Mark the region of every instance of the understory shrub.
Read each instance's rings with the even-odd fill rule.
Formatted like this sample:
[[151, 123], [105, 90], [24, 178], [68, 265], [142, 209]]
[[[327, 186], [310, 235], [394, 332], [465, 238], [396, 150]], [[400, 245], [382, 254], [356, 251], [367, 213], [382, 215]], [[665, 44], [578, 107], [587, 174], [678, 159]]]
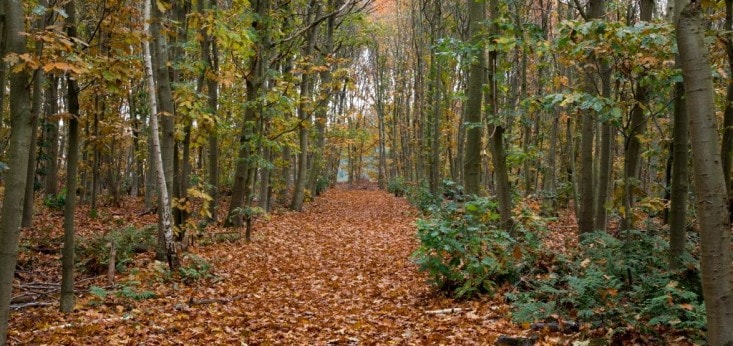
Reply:
[[529, 262], [521, 261], [530, 251], [524, 244], [517, 243], [508, 233], [493, 226], [498, 222], [499, 218], [496, 201], [488, 198], [476, 198], [465, 203], [447, 202], [433, 214], [431, 219], [417, 221], [420, 246], [413, 255], [413, 260], [421, 270], [428, 273], [431, 283], [457, 297], [468, 297], [477, 293], [491, 291], [504, 282], [514, 282]]
[[123, 300], [130, 300], [139, 301], [157, 297], [154, 291], [145, 290], [140, 288], [141, 284], [139, 281], [133, 280], [125, 281], [117, 285], [116, 289], [111, 291], [105, 288], [94, 286], [90, 287], [89, 291], [96, 299], [90, 302], [93, 305], [97, 305], [102, 303], [111, 295]]
[[441, 201], [441, 198], [432, 194], [427, 184], [423, 183], [420, 184], [407, 186], [405, 191], [408, 201], [422, 212], [427, 213], [431, 212], [439, 206]]
[[55, 194], [51, 194], [44, 197], [43, 204], [47, 207], [51, 209], [61, 210], [65, 207], [66, 194], [66, 190], [62, 189], [59, 193]]
[[653, 327], [689, 330], [698, 333], [705, 327], [705, 319], [700, 280], [695, 262], [692, 258], [687, 258], [685, 270], [671, 273], [668, 269], [668, 240], [652, 232], [631, 231], [621, 233], [619, 239], [603, 231], [585, 235], [580, 242], [578, 253], [570, 257], [548, 255], [537, 266], [537, 270], [522, 278], [521, 283], [506, 295], [515, 307], [513, 318], [516, 322], [544, 321], [558, 318], [591, 323], [593, 327], [624, 328], [630, 325], [640, 331], [651, 332]]
[[210, 278], [212, 274], [213, 265], [205, 259], [194, 254], [187, 254], [183, 256], [183, 264], [178, 270], [182, 281], [186, 283], [191, 283], [201, 279]]
[[406, 183], [404, 178], [400, 176], [390, 179], [387, 185], [387, 191], [393, 194], [397, 197], [401, 197], [405, 195], [406, 189]]
[[78, 265], [86, 272], [92, 274], [100, 274], [107, 271], [111, 252], [110, 246], [114, 246], [116, 254], [115, 259], [115, 266], [117, 271], [122, 272], [126, 269], [127, 265], [131, 263], [135, 254], [146, 252], [156, 246], [156, 239], [157, 225], [150, 225], [139, 229], [131, 226], [115, 229], [109, 232], [102, 234], [96, 234], [88, 238], [84, 238], [77, 241], [77, 247], [76, 252]]

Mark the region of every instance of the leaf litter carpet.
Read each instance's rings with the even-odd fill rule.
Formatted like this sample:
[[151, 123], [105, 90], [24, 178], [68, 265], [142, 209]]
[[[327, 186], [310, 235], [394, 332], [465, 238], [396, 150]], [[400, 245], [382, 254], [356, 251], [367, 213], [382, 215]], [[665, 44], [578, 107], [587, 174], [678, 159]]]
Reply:
[[25, 309], [11, 314], [10, 341], [18, 344], [199, 345], [211, 344], [254, 345], [284, 344], [289, 345], [423, 345], [491, 345], [500, 334], [521, 334], [517, 327], [507, 321], [508, 306], [503, 303], [500, 295], [460, 302], [443, 296], [426, 283], [426, 278], [409, 259], [417, 244], [414, 222], [418, 215], [405, 199], [392, 197], [384, 191], [365, 189], [334, 189], [306, 206], [303, 212], [283, 212], [255, 225], [252, 242], [220, 242], [195, 247], [190, 251], [212, 263], [214, 277], [188, 285], [178, 282], [163, 282], [155, 272], [162, 265], [149, 259], [135, 264], [144, 267], [138, 272], [117, 275], [118, 282], [130, 279], [140, 280], [142, 286], [155, 292], [156, 298], [137, 301], [109, 298], [102, 304], [94, 304], [95, 298], [85, 290], [80, 292], [76, 311], [69, 315], [59, 314], [55, 306]]

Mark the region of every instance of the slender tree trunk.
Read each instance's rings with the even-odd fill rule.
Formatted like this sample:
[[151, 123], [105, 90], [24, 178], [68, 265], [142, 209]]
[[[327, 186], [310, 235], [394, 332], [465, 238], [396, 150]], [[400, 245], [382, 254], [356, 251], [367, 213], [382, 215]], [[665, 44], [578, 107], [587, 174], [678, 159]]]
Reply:
[[670, 235], [670, 268], [677, 269], [681, 267], [681, 259], [685, 250], [686, 240], [687, 219], [686, 215], [687, 211], [689, 148], [689, 125], [684, 97], [684, 85], [680, 82], [675, 83], [672, 156], [672, 166], [671, 191], [669, 217]]
[[[470, 195], [480, 193], [481, 172], [482, 126], [481, 110], [483, 98], [484, 71], [486, 67], [486, 58], [482, 49], [474, 49], [469, 72], [468, 71], [467, 99], [465, 107], [466, 129], [466, 140], [463, 173], [465, 192]], [[481, 1], [469, 1], [469, 33], [472, 45], [478, 47], [481, 42], [481, 27], [486, 19], [485, 3]]]
[[[299, 131], [299, 142], [300, 152], [298, 158], [298, 167], [291, 209], [297, 211], [301, 211], [304, 201], [305, 191], [307, 180], [307, 168], [309, 133], [309, 126], [305, 123], [310, 121], [310, 112], [305, 108], [311, 105], [312, 101], [313, 85], [312, 76], [306, 72], [302, 76], [300, 99], [298, 107], [298, 116], [300, 120]], [[317, 31], [317, 25], [313, 25], [310, 29], [306, 39], [306, 45], [303, 54], [304, 57], [311, 57], [314, 50]], [[311, 1], [309, 18], [317, 18], [321, 13], [320, 3], [315, 1]]]
[[[201, 29], [201, 34], [204, 38], [202, 41], [202, 58], [207, 66], [204, 75], [207, 89], [208, 103], [209, 111], [213, 120], [213, 125], [209, 128], [208, 143], [208, 182], [210, 187], [209, 194], [212, 199], [209, 205], [209, 215], [210, 221], [217, 222], [217, 210], [219, 195], [219, 150], [217, 122], [218, 94], [218, 83], [214, 75], [218, 73], [218, 54], [217, 45], [212, 35], [208, 35], [205, 29]], [[206, 7], [205, 0], [199, 1], [199, 12], [203, 12]], [[215, 2], [209, 2], [209, 4], [215, 4]]]
[[[159, 205], [164, 241], [165, 256], [171, 270], [176, 270], [179, 266], [179, 262], [173, 236], [172, 223], [172, 216], [167, 183], [165, 179], [164, 168], [162, 156], [161, 143], [158, 128], [158, 108], [153, 67], [149, 41], [144, 37], [143, 42], [145, 69], [148, 89], [151, 114], [149, 118], [152, 135], [152, 156], [157, 174], [157, 186], [159, 198]], [[151, 0], [146, 0], [144, 14], [144, 31], [149, 33], [150, 27], [149, 27], [151, 7]]]
[[[729, 204], [733, 203], [733, 188], [731, 188], [731, 171], [733, 168], [733, 78], [729, 78], [728, 83], [726, 97], [726, 104], [724, 113], [723, 130], [723, 141], [721, 145], [721, 157]], [[726, 51], [728, 59], [729, 71], [733, 71], [733, 38], [730, 33], [733, 31], [733, 0], [725, 0], [726, 10], [726, 16], [724, 28], [727, 33], [726, 46]], [[733, 209], [728, 212], [733, 214]]]
[[[512, 206], [511, 195], [511, 187], [508, 176], [508, 168], [506, 162], [506, 147], [504, 139], [505, 128], [503, 124], [501, 125], [489, 125], [489, 134], [491, 139], [490, 146], [492, 154], [492, 163], [494, 167], [494, 179], [501, 219], [501, 228], [513, 234]], [[494, 50], [489, 50], [488, 75], [489, 90], [486, 96], [486, 106], [490, 121], [496, 120], [499, 110], [499, 92], [497, 83], [498, 51]], [[490, 0], [490, 10], [492, 19], [496, 20], [500, 17], [499, 0]], [[499, 29], [497, 24], [493, 24], [490, 30], [492, 36], [499, 36]]]
[[[4, 59], [0, 59], [0, 92], [0, 115], [0, 126], [5, 127], [6, 125], [4, 120], [5, 100], [5, 92], [7, 84], [7, 68], [6, 63]], [[0, 56], [5, 57], [6, 55], [6, 48], [7, 38], [6, 25], [5, 6], [0, 3]]]
[[[333, 38], [336, 21], [335, 16], [331, 16], [326, 22], [326, 34], [322, 42], [321, 64], [324, 65], [324, 69], [320, 74], [320, 82], [322, 89], [318, 109], [315, 110], [315, 146], [313, 153], [311, 172], [308, 185], [314, 196], [320, 195], [319, 179], [326, 179], [325, 168], [326, 134], [327, 113], [333, 91], [332, 82], [332, 74], [330, 66], [333, 62], [327, 60], [334, 53]], [[328, 11], [333, 11], [337, 4], [334, 0], [328, 0]], [[379, 90], [379, 83], [377, 87]]]
[[[78, 166], [79, 158], [79, 88], [75, 80], [67, 78], [67, 88], [68, 110], [71, 115], [68, 125], [68, 140], [66, 174], [66, 184], [67, 194], [64, 209], [64, 246], [62, 252], [62, 276], [60, 308], [62, 312], [70, 313], [75, 305], [74, 286], [74, 277], [75, 255], [74, 250], [76, 198]], [[74, 1], [70, 1], [66, 11], [70, 14], [68, 19], [72, 26], [76, 26], [73, 14], [75, 10]], [[69, 37], [75, 37], [71, 33]]]
[[[633, 208], [635, 201], [634, 191], [633, 187], [639, 183], [639, 170], [641, 155], [641, 137], [646, 131], [646, 116], [644, 112], [648, 97], [648, 92], [646, 86], [641, 83], [636, 83], [635, 103], [631, 111], [631, 115], [624, 153], [624, 195], [623, 200], [624, 208], [622, 215], [621, 229], [626, 230], [633, 228], [634, 220]], [[640, 3], [640, 21], [651, 22], [654, 7], [654, 0], [642, 0]]]
[[[598, 224], [594, 223], [595, 217], [595, 208], [604, 208], [604, 205], [596, 205], [593, 179], [594, 175], [593, 164], [594, 159], [593, 155], [594, 135], [596, 122], [596, 118], [592, 111], [586, 111], [582, 114], [581, 121], [580, 166], [579, 189], [579, 215], [578, 220], [579, 234], [592, 232]], [[587, 15], [590, 21], [603, 17], [605, 4], [604, 0], [590, 0], [588, 4], [588, 11]], [[589, 76], [587, 82], [586, 80], [588, 92], [594, 92], [596, 83], [594, 79]], [[604, 224], [605, 228], [605, 220], [601, 220]]]
[[[175, 142], [174, 107], [169, 66], [170, 61], [168, 53], [170, 49], [166, 36], [162, 29], [163, 14], [158, 10], [158, 6], [153, 6], [152, 13], [153, 18], [150, 28], [150, 33], [154, 43], [155, 64], [154, 69], [154, 78], [157, 89], [156, 96], [160, 114], [152, 113], [151, 119], [160, 115], [161, 130], [160, 134], [151, 128], [153, 139], [153, 147], [155, 141], [159, 139], [163, 168], [163, 173], [162, 177], [165, 181], [167, 194], [173, 191], [174, 161]], [[157, 256], [158, 260], [164, 260], [168, 255], [166, 235], [166, 226], [162, 223], [168, 216], [164, 215], [165, 210], [171, 208], [170, 199], [167, 200], [168, 206], [162, 206], [161, 189], [158, 185], [158, 210], [160, 222], [159, 226]], [[151, 161], [155, 161], [155, 157]]]
[[269, 1], [261, 0], [252, 3], [262, 21], [253, 22], [252, 26], [253, 30], [257, 30], [260, 40], [258, 44], [259, 48], [256, 54], [251, 57], [249, 63], [250, 69], [249, 74], [245, 82], [247, 89], [247, 106], [244, 112], [242, 131], [239, 142], [238, 159], [236, 163], [235, 181], [232, 190], [232, 195], [227, 219], [224, 225], [238, 227], [242, 225], [242, 218], [245, 213], [244, 209], [250, 207], [254, 178], [256, 167], [253, 157], [254, 147], [254, 129], [256, 121], [256, 112], [260, 109], [259, 100], [265, 76], [265, 67], [264, 36], [268, 35], [265, 20], [269, 6]]
[[44, 136], [46, 142], [47, 154], [46, 169], [47, 173], [45, 177], [45, 194], [52, 195], [58, 194], [58, 167], [59, 145], [59, 121], [54, 117], [58, 112], [58, 77], [51, 76], [46, 94], [46, 106], [44, 131], [47, 133]]
[[[38, 69], [34, 71], [33, 82], [33, 90], [31, 114], [31, 138], [27, 173], [25, 194], [22, 221], [22, 227], [27, 228], [32, 227], [34, 201], [36, 161], [36, 149], [38, 126], [38, 121], [41, 115], [43, 100], [43, 85], [45, 77], [42, 69]], [[45, 22], [45, 15], [38, 17], [34, 25], [37, 31], [43, 29]], [[36, 42], [35, 47], [35, 53], [38, 58], [43, 54], [43, 42]], [[39, 6], [47, 7], [47, 3], [43, 0], [39, 2]], [[4, 90], [0, 90], [0, 93], [4, 93]]]
[[[79, 128], [78, 124], [80, 115], [79, 100], [79, 94], [80, 90], [77, 81], [71, 76], [67, 76], [67, 103], [68, 111], [71, 115], [68, 127], [68, 145], [67, 152], [66, 181], [67, 195], [64, 208], [64, 243], [62, 251], [62, 272], [60, 302], [60, 310], [65, 313], [70, 313], [75, 305], [74, 286], [75, 246], [75, 222], [76, 200], [76, 180], [78, 171], [79, 145]], [[76, 0], [72, 0], [66, 3], [66, 11], [68, 15], [66, 19], [66, 28], [67, 34], [72, 40], [77, 38]]]
[[[27, 87], [30, 80], [30, 76], [27, 70], [9, 72], [10, 92], [9, 96], [11, 125], [12, 131], [7, 152], [5, 156], [9, 166], [18, 169], [12, 169], [4, 176], [4, 184], [5, 188], [0, 216], [0, 345], [6, 345], [11, 297], [13, 289], [13, 281], [17, 260], [22, 208], [26, 183], [31, 130], [30, 101], [30, 91]], [[18, 0], [6, 0], [3, 2], [5, 13], [5, 31], [7, 52], [18, 54], [26, 54], [26, 37], [22, 34], [25, 30], [22, 2]]]
[[706, 26], [703, 21], [700, 2], [691, 2], [680, 0], [676, 2], [682, 10], [676, 24], [676, 35], [684, 81], [686, 106], [689, 114], [695, 189], [697, 198], [696, 207], [700, 228], [700, 251], [703, 293], [706, 308], [707, 324], [707, 340], [710, 345], [733, 345], [733, 290], [731, 286], [731, 240], [725, 183], [721, 162], [721, 156], [716, 122], [714, 89], [707, 45], [704, 34]]

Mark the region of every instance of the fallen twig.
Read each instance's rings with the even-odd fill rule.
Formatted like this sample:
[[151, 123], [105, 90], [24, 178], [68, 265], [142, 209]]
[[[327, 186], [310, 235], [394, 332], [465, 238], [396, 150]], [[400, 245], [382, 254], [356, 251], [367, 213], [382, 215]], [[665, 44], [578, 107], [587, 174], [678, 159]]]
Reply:
[[24, 308], [42, 306], [49, 306], [53, 305], [53, 303], [45, 302], [28, 302], [30, 303], [12, 304], [10, 305], [10, 309], [13, 310], [19, 310]]
[[473, 311], [473, 309], [461, 308], [449, 308], [447, 309], [441, 309], [437, 310], [425, 311], [426, 314], [434, 314], [432, 315], [447, 314], [463, 312]]

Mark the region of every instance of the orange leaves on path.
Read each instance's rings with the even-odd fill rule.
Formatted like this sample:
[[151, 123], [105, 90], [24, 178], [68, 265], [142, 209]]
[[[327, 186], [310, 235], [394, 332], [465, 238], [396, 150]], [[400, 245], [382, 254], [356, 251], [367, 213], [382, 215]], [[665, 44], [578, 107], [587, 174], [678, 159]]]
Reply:
[[192, 287], [171, 284], [151, 289], [158, 293], [158, 298], [141, 301], [127, 307], [83, 306], [71, 316], [63, 317], [52, 307], [25, 310], [14, 316], [11, 327], [13, 339], [20, 342], [86, 344], [238, 344], [334, 344], [345, 345], [368, 344], [441, 344], [481, 345], [492, 344], [500, 334], [520, 334], [507, 320], [508, 307], [501, 302], [501, 297], [467, 301], [455, 301], [441, 296], [425, 283], [425, 278], [409, 260], [417, 245], [414, 222], [417, 215], [405, 200], [392, 197], [383, 191], [337, 189], [328, 192], [300, 213], [288, 212], [274, 215], [270, 221], [256, 224], [252, 243], [222, 243], [199, 247], [193, 251], [214, 265], [215, 279], [199, 282]]

